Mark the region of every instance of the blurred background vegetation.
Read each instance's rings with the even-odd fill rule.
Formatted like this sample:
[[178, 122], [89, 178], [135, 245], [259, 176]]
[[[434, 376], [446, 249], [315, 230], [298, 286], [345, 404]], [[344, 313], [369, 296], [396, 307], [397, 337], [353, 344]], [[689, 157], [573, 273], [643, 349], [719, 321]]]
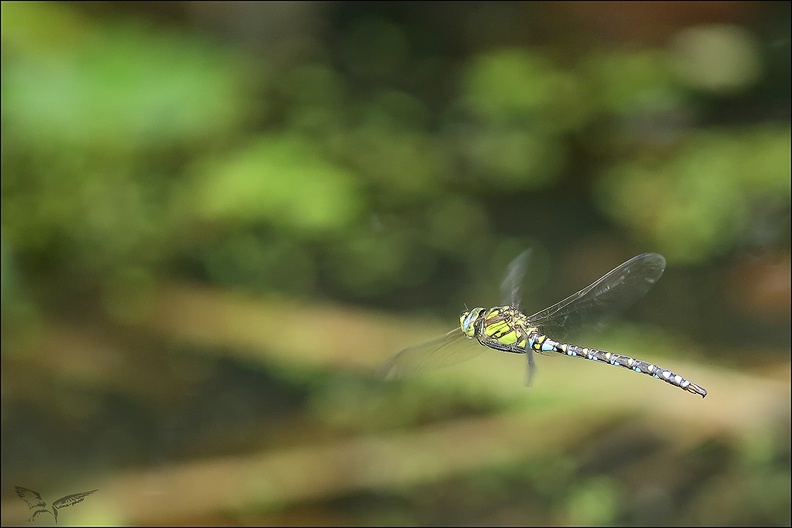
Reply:
[[[13, 494], [15, 484], [36, 490], [47, 500], [98, 487], [98, 493], [59, 514], [60, 524], [584, 525], [790, 525], [790, 3], [760, 2], [523, 3], [189, 2], [2, 3], [2, 524], [21, 524], [32, 512]], [[510, 259], [527, 246], [534, 250], [522, 306], [530, 314], [570, 294], [637, 253], [660, 252], [669, 261], [664, 277], [630, 313], [583, 343], [659, 362], [710, 390], [705, 401], [644, 376], [574, 359], [539, 357], [535, 386], [524, 387], [524, 358], [495, 352], [403, 383], [382, 383], [373, 373], [391, 353], [451, 329], [464, 306], [496, 305], [501, 275]]]

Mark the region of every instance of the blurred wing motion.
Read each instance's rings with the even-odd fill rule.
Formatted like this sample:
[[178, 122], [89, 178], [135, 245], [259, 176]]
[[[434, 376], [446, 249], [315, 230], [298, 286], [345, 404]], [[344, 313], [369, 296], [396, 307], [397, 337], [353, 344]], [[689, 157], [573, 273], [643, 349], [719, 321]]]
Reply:
[[[386, 379], [397, 379], [415, 374], [421, 371], [453, 365], [473, 358], [483, 352], [485, 348], [478, 346], [478, 341], [474, 339], [468, 339], [458, 327], [440, 337], [424, 343], [405, 349], [391, 357], [382, 367], [380, 371], [382, 377]], [[503, 302], [515, 307], [519, 306], [519, 288], [525, 273], [531, 253], [530, 248], [517, 256], [509, 265], [501, 285], [501, 294]]]
[[[27, 503], [30, 509], [43, 507], [47, 505], [42, 499], [39, 493], [20, 486], [15, 486], [15, 490], [20, 499]], [[41, 512], [35, 512], [34, 517], [37, 513]]]
[[442, 336], [424, 343], [405, 349], [392, 356], [380, 369], [381, 376], [387, 379], [397, 379], [415, 374], [420, 371], [451, 365], [470, 359], [480, 354], [484, 350], [475, 339], [467, 339], [459, 328], [455, 328]]
[[570, 330], [577, 330], [584, 326], [600, 323], [636, 302], [658, 281], [664, 270], [666, 262], [662, 255], [653, 253], [639, 255], [621, 264], [585, 288], [557, 303], [529, 317], [530, 323], [545, 333], [557, 339], [568, 335]]
[[520, 304], [520, 287], [526, 271], [531, 254], [530, 249], [523, 252], [512, 260], [508, 267], [501, 285], [501, 295], [502, 303], [518, 309]]

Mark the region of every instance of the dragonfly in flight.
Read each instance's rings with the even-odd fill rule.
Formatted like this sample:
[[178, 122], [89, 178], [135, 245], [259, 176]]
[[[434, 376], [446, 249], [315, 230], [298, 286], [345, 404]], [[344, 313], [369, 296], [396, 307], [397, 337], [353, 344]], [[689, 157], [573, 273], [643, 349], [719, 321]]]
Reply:
[[[481, 353], [485, 347], [505, 352], [527, 355], [527, 384], [531, 384], [535, 370], [534, 353], [547, 354], [556, 353], [591, 360], [625, 368], [654, 377], [688, 392], [704, 397], [708, 394], [704, 388], [663, 367], [625, 355], [577, 345], [560, 340], [559, 336], [580, 326], [594, 323], [627, 307], [643, 296], [659, 279], [665, 269], [666, 259], [658, 253], [647, 253], [636, 256], [618, 266], [585, 288], [555, 304], [527, 317], [520, 309], [519, 287], [524, 275], [531, 250], [519, 254], [509, 265], [501, 286], [504, 305], [488, 308], [478, 307], [463, 311], [459, 318], [459, 326], [439, 338], [402, 350], [390, 358], [381, 369], [386, 379], [395, 379], [426, 369], [458, 363]], [[477, 343], [484, 346], [466, 346]]]

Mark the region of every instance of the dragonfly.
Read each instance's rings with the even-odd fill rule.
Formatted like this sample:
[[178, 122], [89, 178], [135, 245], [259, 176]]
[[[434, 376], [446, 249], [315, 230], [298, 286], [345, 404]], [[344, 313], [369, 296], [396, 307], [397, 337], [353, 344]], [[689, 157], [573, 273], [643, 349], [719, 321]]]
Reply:
[[462, 312], [459, 318], [459, 326], [436, 339], [402, 350], [391, 357], [381, 368], [381, 374], [387, 379], [398, 379], [424, 370], [450, 365], [475, 357], [487, 348], [510, 353], [525, 354], [527, 358], [526, 384], [532, 385], [535, 368], [534, 354], [561, 354], [621, 367], [656, 378], [703, 398], [707, 395], [706, 389], [665, 368], [630, 356], [577, 345], [561, 340], [563, 336], [582, 327], [598, 323], [631, 305], [645, 294], [658, 281], [666, 266], [666, 258], [656, 253], [640, 254], [621, 264], [586, 287], [555, 304], [527, 317], [520, 309], [520, 288], [531, 253], [528, 249], [516, 257], [509, 265], [501, 285], [502, 305], [489, 308], [477, 307]]

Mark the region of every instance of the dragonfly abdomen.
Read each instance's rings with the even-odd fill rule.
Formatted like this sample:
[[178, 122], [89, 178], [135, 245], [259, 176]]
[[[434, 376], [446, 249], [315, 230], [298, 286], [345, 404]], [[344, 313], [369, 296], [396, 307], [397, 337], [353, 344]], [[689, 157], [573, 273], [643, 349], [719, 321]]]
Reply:
[[592, 348], [557, 342], [540, 333], [534, 333], [529, 336], [529, 347], [536, 352], [555, 352], [574, 357], [579, 357], [590, 360], [603, 362], [608, 364], [625, 368], [654, 377], [687, 391], [705, 397], [707, 393], [706, 389], [668, 370], [648, 362], [636, 359], [629, 356], [613, 353]]

